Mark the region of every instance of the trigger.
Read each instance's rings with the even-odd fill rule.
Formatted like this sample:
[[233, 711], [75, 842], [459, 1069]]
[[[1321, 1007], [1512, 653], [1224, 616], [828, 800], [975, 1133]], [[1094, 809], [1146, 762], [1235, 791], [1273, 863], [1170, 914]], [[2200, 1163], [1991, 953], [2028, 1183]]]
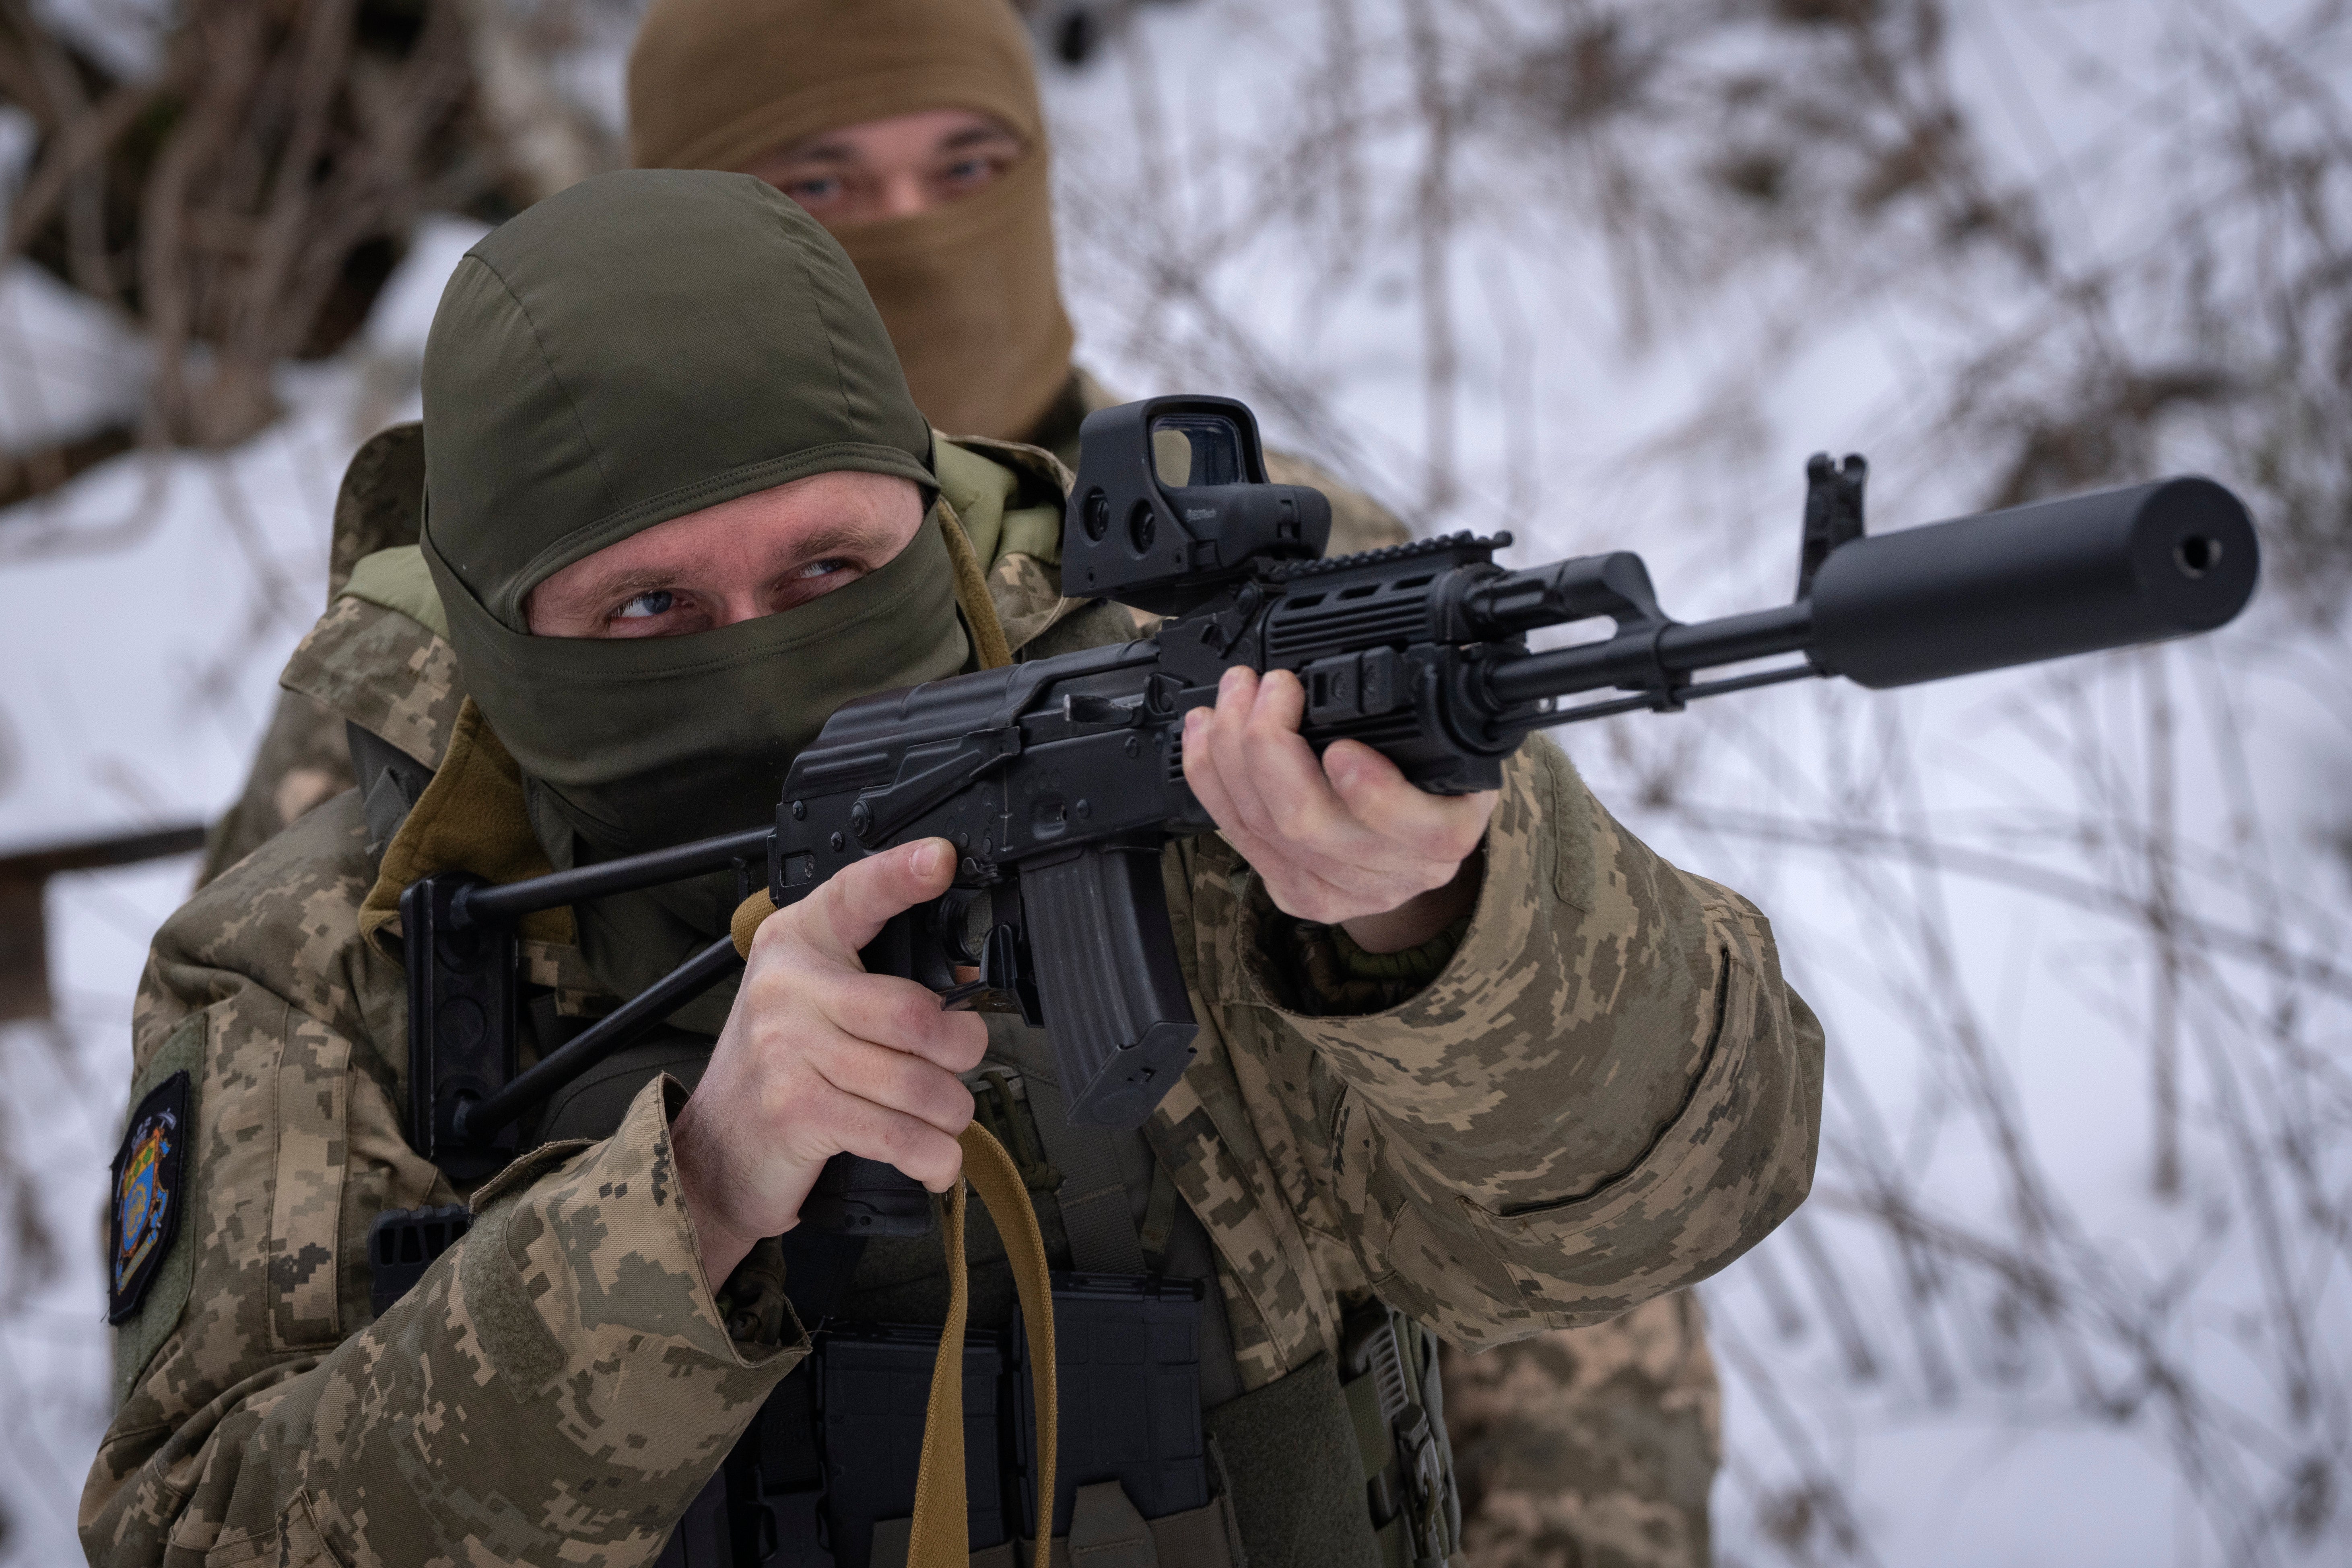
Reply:
[[960, 984], [937, 990], [943, 1011], [965, 1010], [1021, 1016], [1031, 1028], [1043, 1026], [1034, 975], [1030, 970], [1026, 946], [1018, 927], [1001, 923], [988, 931], [979, 970], [959, 964], [954, 973]]
[[966, 963], [953, 966], [952, 973], [958, 983], [937, 992], [942, 1011], [987, 1011], [982, 1005], [983, 994], [992, 989], [977, 967]]

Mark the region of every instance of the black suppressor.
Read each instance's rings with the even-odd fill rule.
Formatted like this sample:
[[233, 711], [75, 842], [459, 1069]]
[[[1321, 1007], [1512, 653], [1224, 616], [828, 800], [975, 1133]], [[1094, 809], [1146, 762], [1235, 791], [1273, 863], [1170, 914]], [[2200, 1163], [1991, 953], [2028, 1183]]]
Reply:
[[2181, 478], [2039, 503], [1844, 542], [1823, 562], [1811, 586], [1811, 648], [1821, 667], [1871, 689], [1885, 689], [2210, 630], [2231, 619], [2254, 590], [2258, 567], [2254, 533], [2246, 507], [2229, 490], [2207, 479]]
[[[1552, 723], [1643, 709], [1669, 711], [1689, 700], [1804, 674], [1842, 676], [1867, 688], [1885, 689], [2207, 632], [2230, 622], [2250, 600], [2259, 576], [2259, 547], [2245, 505], [2221, 485], [2195, 476], [2105, 490], [1868, 537], [1859, 531], [1859, 459], [1849, 459], [1853, 530], [1809, 568], [1792, 604], [1696, 624], [1674, 622], [1658, 611], [1637, 558], [1621, 552], [1507, 574], [1465, 601], [1473, 609], [1512, 600], [1509, 590], [1524, 581], [1549, 590], [1544, 612], [1503, 618], [1513, 627], [1603, 613], [1618, 619], [1615, 637], [1495, 661], [1484, 689], [1496, 704], [1528, 703], [1615, 687], [1639, 695], [1554, 710]], [[1696, 672], [1780, 654], [1805, 654], [1808, 664], [1695, 686]], [[1816, 470], [1817, 491], [1839, 481]]]

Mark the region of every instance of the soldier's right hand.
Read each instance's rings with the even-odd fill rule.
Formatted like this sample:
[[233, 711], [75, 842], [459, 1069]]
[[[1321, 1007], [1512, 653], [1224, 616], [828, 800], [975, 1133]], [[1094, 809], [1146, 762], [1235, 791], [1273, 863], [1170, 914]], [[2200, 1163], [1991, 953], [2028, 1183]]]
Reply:
[[945, 1192], [961, 1173], [958, 1136], [973, 1118], [973, 1099], [956, 1076], [978, 1065], [986, 1047], [986, 1027], [977, 1014], [942, 1011], [934, 994], [909, 980], [865, 973], [857, 955], [894, 914], [946, 892], [956, 863], [951, 845], [935, 837], [901, 847], [850, 866], [803, 900], [767, 918], [756, 933], [737, 998], [700, 1084], [677, 1119], [672, 1134], [679, 1177], [708, 1279], [716, 1289], [758, 1238], [788, 1231], [825, 1161], [841, 1152], [886, 1162], [935, 1192]]

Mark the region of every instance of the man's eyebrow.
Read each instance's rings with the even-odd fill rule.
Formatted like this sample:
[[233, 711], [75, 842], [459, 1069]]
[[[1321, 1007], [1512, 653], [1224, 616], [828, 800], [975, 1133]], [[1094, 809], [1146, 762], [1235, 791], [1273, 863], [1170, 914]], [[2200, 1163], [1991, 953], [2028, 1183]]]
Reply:
[[616, 572], [610, 576], [593, 578], [583, 595], [590, 600], [608, 603], [627, 601], [647, 593], [673, 588], [679, 575], [674, 569], [660, 567], [641, 567]]
[[[826, 526], [811, 533], [781, 571], [786, 573], [843, 552], [867, 555], [869, 566], [879, 566], [884, 562], [869, 559], [881, 553], [892, 541], [887, 526], [866, 522], [845, 522]], [[679, 569], [668, 566], [646, 566], [614, 571], [610, 574], [593, 578], [578, 590], [582, 605], [602, 608], [623, 605], [644, 594], [677, 588], [682, 577]]]
[[779, 157], [778, 162], [853, 163], [858, 161], [858, 153], [852, 145], [819, 138], [787, 148]]
[[890, 541], [890, 531], [883, 525], [859, 522], [833, 524], [812, 532], [802, 545], [787, 571], [844, 552], [876, 553]]
[[1021, 137], [1008, 129], [993, 126], [973, 126], [958, 132], [944, 139], [938, 146], [942, 150], [957, 149], [998, 141], [1010, 142], [1018, 147], [1025, 145]]

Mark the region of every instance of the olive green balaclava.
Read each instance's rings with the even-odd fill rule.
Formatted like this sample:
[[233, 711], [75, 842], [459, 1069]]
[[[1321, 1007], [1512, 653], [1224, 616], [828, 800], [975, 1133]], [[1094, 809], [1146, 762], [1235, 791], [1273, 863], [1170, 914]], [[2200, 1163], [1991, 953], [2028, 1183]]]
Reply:
[[[749, 175], [636, 170], [592, 178], [531, 207], [469, 250], [447, 285], [429, 335], [424, 370], [426, 513], [421, 540], [468, 689], [526, 776], [535, 825], [559, 866], [757, 826], [773, 813], [789, 762], [842, 701], [955, 672], [967, 655], [936, 512], [899, 556], [875, 573], [790, 611], [686, 637], [608, 640], [531, 637], [525, 615], [530, 590], [561, 568], [665, 521], [821, 472], [849, 469], [905, 478], [933, 497], [929, 429], [913, 405], [880, 321], [840, 247], [793, 203]], [[692, 887], [583, 910], [583, 945], [609, 982], [641, 985], [698, 938], [724, 933], [729, 889]]]
[[1007, 0], [654, 0], [629, 58], [628, 95], [633, 161], [642, 167], [740, 169], [778, 148], [836, 128], [919, 110], [966, 108], [992, 117], [1024, 140], [1028, 153], [990, 186], [928, 212], [845, 227], [837, 235], [869, 290], [897, 347], [918, 407], [949, 434], [1028, 440], [1070, 383], [1073, 337], [1056, 280], [1046, 135], [1027, 30]]

